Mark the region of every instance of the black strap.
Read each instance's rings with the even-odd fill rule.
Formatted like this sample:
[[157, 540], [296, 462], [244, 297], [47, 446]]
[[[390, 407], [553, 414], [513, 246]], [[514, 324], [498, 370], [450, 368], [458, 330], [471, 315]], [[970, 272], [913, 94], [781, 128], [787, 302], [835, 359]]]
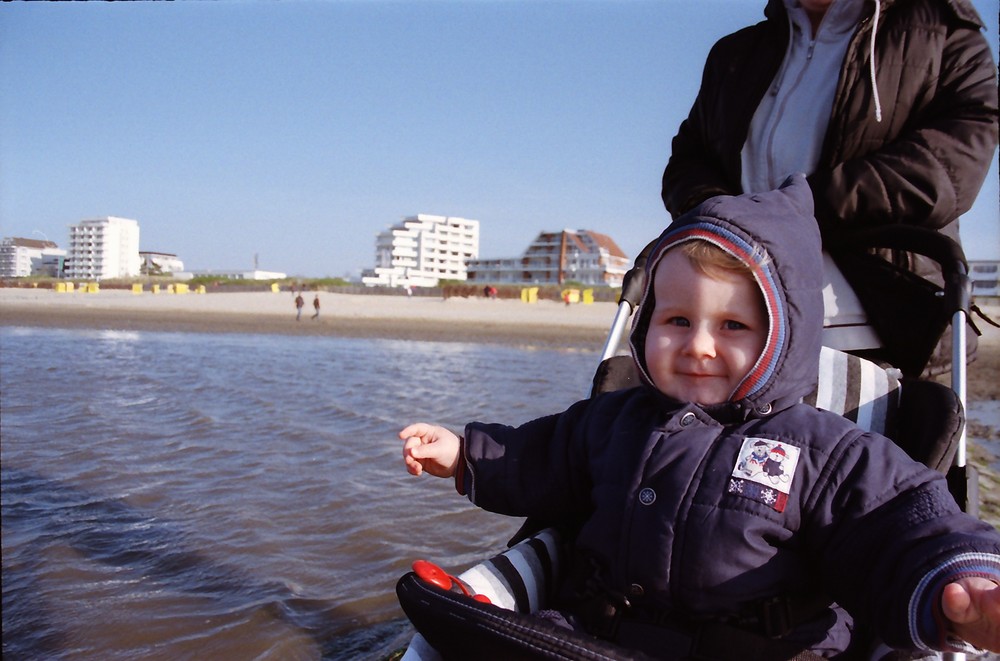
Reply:
[[742, 661], [748, 659], [759, 661], [819, 661], [822, 657], [789, 641], [764, 637], [756, 633], [721, 623], [705, 623], [688, 632], [650, 623], [623, 620], [618, 624], [616, 643], [624, 647], [637, 650], [658, 658], [681, 659], [693, 661]]
[[717, 661], [731, 659], [754, 659], [758, 661], [810, 661], [823, 659], [822, 657], [789, 641], [765, 637], [745, 630], [723, 624], [714, 624], [710, 623], [702, 626], [699, 630], [695, 648], [692, 652], [691, 658]]
[[745, 607], [743, 616], [727, 620], [726, 623], [735, 625], [741, 628], [760, 631], [767, 638], [780, 638], [785, 636], [801, 623], [815, 619], [830, 608], [831, 600], [820, 593], [804, 593], [802, 594], [787, 594], [761, 599]]
[[678, 617], [677, 613], [645, 611], [632, 606], [627, 597], [605, 591], [602, 597], [578, 602], [575, 609], [581, 617], [590, 633], [623, 646], [656, 656], [667, 654], [667, 658], [706, 661], [724, 661], [740, 659], [753, 659], [762, 661], [817, 660], [821, 657], [783, 638], [798, 625], [821, 615], [830, 605], [829, 600], [815, 595], [784, 595], [763, 599], [746, 606], [742, 614], [723, 621], [690, 622]]
[[[1000, 328], [1000, 324], [987, 315], [978, 305], [973, 303], [970, 308], [971, 312], [977, 316], [982, 320], [995, 327]], [[978, 336], [982, 334], [974, 323], [970, 315], [969, 322]]]

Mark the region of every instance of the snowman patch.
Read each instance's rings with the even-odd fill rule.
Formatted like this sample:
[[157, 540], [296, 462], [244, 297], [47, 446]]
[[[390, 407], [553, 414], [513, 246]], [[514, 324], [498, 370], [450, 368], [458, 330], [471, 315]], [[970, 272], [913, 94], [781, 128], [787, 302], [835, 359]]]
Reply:
[[799, 448], [780, 441], [748, 437], [744, 441], [729, 481], [728, 492], [760, 502], [779, 512], [783, 512], [787, 504], [788, 497], [800, 454]]

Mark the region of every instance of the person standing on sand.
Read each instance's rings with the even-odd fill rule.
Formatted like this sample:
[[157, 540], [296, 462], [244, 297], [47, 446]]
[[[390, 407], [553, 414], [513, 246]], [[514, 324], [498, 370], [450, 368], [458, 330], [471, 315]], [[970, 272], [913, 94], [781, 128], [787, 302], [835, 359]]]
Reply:
[[295, 300], [296, 314], [296, 321], [300, 321], [303, 307], [304, 307], [304, 300], [301, 293], [296, 296]]
[[311, 319], [315, 320], [319, 318], [320, 312], [320, 300], [317, 292], [314, 298], [313, 305], [315, 312]]

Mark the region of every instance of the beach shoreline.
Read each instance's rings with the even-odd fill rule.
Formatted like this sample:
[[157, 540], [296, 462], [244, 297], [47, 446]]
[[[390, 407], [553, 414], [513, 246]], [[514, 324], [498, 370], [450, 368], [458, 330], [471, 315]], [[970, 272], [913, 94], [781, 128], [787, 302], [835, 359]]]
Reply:
[[[201, 294], [137, 293], [126, 290], [102, 290], [95, 293], [71, 292], [61, 293], [51, 289], [0, 288], [0, 326], [87, 328], [107, 330], [219, 333], [251, 333], [458, 342], [483, 342], [521, 346], [560, 347], [599, 351], [603, 348], [618, 307], [614, 303], [570, 304], [547, 300], [528, 303], [513, 299], [492, 300], [480, 297], [433, 297], [319, 292], [321, 307], [319, 318], [313, 319], [312, 298], [316, 292], [305, 292], [306, 306], [297, 321], [293, 295], [288, 292], [225, 292]], [[968, 369], [968, 393], [970, 401], [1000, 401], [1000, 384], [994, 375], [1000, 374], [1000, 330], [980, 321], [977, 325], [982, 330], [977, 358]], [[1000, 302], [991, 301], [979, 304], [992, 319], [1000, 319]]]
[[321, 293], [321, 315], [313, 320], [312, 292], [306, 292], [306, 306], [297, 322], [293, 297], [287, 293], [256, 292], [195, 294], [134, 294], [128, 291], [113, 290], [88, 293], [27, 289], [0, 289], [0, 325], [174, 332], [251, 333], [461, 342], [486, 342], [502, 344], [601, 350], [618, 307], [608, 302], [569, 305], [547, 300], [529, 304], [516, 300], [489, 300], [481, 298], [449, 298]]
[[[198, 333], [245, 333], [392, 339], [396, 340], [487, 343], [542, 349], [602, 350], [618, 307], [611, 302], [566, 305], [555, 301], [524, 302], [508, 299], [415, 297], [320, 292], [321, 315], [312, 320], [312, 292], [305, 292], [306, 304], [300, 321], [296, 320], [294, 297], [287, 292], [225, 292], [204, 294], [134, 293], [122, 290], [60, 293], [50, 289], [0, 288], [0, 326]], [[969, 412], [970, 462], [980, 468], [980, 516], [1000, 528], [1000, 472], [989, 467], [1000, 464], [1000, 427], [995, 405], [1000, 396], [1000, 330], [980, 321], [976, 325], [982, 330], [977, 357], [967, 371], [967, 399]], [[979, 304], [992, 319], [1000, 319], [1000, 302], [991, 301]], [[950, 385], [948, 374], [937, 379]]]

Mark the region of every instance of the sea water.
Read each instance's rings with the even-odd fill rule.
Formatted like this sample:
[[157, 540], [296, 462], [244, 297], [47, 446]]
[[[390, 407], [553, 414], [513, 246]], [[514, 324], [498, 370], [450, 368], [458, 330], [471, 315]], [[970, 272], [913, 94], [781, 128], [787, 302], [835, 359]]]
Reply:
[[403, 468], [398, 430], [409, 421], [434, 421], [458, 430], [473, 419], [516, 423], [561, 410], [587, 393], [597, 360], [597, 353], [451, 343], [254, 335], [0, 328], [0, 432], [2, 453], [3, 653], [4, 659], [378, 659], [409, 634], [394, 594], [394, 582], [420, 557], [458, 570], [502, 548], [521, 521], [480, 512], [455, 493], [451, 481], [409, 476]]
[[[436, 421], [457, 430], [473, 419], [518, 423], [561, 410], [587, 393], [597, 360], [597, 353], [449, 343], [256, 335], [57, 330], [3, 327], [0, 331], [0, 478], [2, 510], [2, 618], [4, 659], [381, 659], [411, 634], [394, 596], [394, 585], [414, 559], [427, 558], [457, 571], [501, 549], [521, 522], [475, 510], [446, 480], [410, 477], [403, 468], [398, 430], [410, 420]], [[998, 426], [996, 401], [972, 403], [968, 418], [993, 429]]]

